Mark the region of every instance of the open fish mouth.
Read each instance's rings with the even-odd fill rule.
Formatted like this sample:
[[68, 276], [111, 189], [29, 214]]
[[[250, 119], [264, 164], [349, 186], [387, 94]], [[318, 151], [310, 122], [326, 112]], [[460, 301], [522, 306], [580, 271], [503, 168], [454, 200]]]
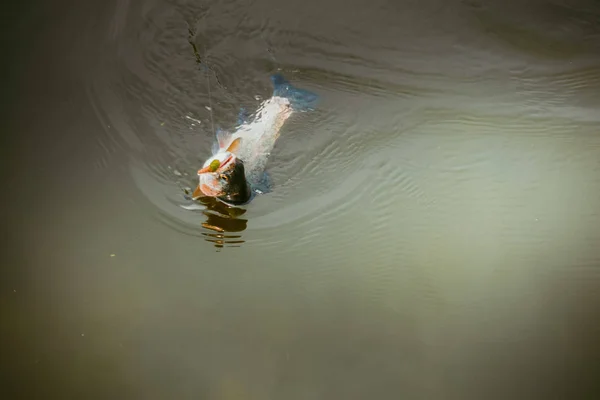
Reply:
[[203, 168], [197, 171], [199, 175], [206, 173], [222, 172], [228, 169], [233, 165], [232, 161], [234, 160], [234, 154], [230, 154], [225, 160], [221, 161], [214, 159], [210, 164]]

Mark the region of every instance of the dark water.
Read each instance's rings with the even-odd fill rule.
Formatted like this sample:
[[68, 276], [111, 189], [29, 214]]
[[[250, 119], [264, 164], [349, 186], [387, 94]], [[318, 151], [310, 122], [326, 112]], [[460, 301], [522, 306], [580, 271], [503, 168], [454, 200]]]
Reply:
[[[2, 171], [4, 184], [2, 276], [0, 282], [3, 398], [166, 399], [551, 399], [595, 398], [593, 364], [599, 364], [600, 304], [600, 6], [597, 1], [380, 1], [171, 1], [143, 0], [80, 2], [64, 1], [23, 5], [6, 14]], [[195, 172], [210, 153], [214, 126], [232, 127], [241, 106], [251, 110], [271, 94], [269, 75], [277, 71], [322, 98], [318, 110], [291, 117], [268, 161], [275, 189], [241, 211], [186, 199], [185, 190], [196, 185]]]

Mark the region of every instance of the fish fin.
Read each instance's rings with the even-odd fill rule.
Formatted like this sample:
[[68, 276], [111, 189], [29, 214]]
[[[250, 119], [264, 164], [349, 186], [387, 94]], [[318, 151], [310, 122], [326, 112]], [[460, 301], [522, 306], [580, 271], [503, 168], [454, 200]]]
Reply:
[[292, 108], [296, 110], [302, 111], [314, 109], [319, 97], [317, 94], [304, 89], [297, 88], [292, 85], [280, 74], [275, 74], [271, 76], [271, 80], [274, 87], [273, 95], [276, 96], [286, 98], [290, 101]]
[[238, 137], [229, 145], [226, 151], [235, 154], [239, 149], [241, 139], [242, 138]]
[[193, 190], [192, 199], [195, 200], [203, 196], [203, 194], [201, 190], [199, 184], [194, 191]]
[[231, 140], [231, 133], [220, 128], [218, 128], [215, 133], [218, 149], [222, 149], [226, 147]]
[[246, 109], [242, 107], [239, 112], [238, 115], [237, 125], [242, 125], [249, 122], [249, 118], [250, 114], [246, 111]]
[[269, 173], [265, 171], [262, 175], [260, 180], [254, 185], [253, 184], [253, 188], [256, 193], [263, 194], [271, 193], [272, 191], [272, 187], [273, 187], [271, 178]]

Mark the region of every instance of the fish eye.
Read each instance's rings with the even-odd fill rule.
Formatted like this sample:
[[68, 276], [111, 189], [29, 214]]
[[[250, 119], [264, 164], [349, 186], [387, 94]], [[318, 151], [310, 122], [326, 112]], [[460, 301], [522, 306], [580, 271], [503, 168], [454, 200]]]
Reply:
[[224, 180], [225, 182], [229, 182], [229, 176], [225, 175], [221, 174], [223, 175], [220, 175], [220, 179]]

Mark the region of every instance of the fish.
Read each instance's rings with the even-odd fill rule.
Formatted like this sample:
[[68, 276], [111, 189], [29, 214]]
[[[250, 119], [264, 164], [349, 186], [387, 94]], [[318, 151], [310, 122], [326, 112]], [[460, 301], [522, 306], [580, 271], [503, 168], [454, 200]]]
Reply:
[[235, 132], [217, 129], [212, 154], [198, 171], [198, 184], [192, 195], [192, 199], [196, 200], [202, 197], [213, 197], [229, 206], [240, 206], [248, 204], [257, 194], [263, 194], [271, 191], [271, 185], [269, 176], [265, 169], [270, 154], [286, 121], [296, 112], [314, 109], [319, 98], [318, 94], [294, 86], [280, 74], [275, 74], [270, 77], [273, 87], [273, 92], [271, 97], [261, 102], [253, 118], [241, 108]]

